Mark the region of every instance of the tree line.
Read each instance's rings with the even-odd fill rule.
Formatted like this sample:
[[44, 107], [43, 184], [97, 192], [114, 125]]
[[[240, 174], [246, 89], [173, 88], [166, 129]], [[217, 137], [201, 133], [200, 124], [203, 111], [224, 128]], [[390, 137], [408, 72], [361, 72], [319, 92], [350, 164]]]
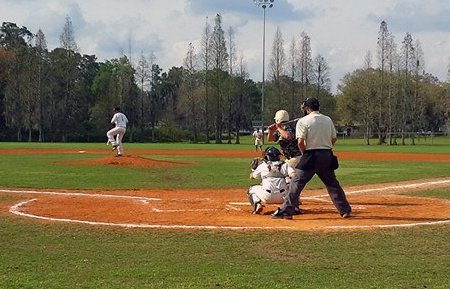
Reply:
[[[286, 47], [281, 29], [277, 29], [272, 43], [268, 69], [268, 79], [263, 85], [250, 79], [244, 56], [239, 55], [233, 27], [224, 30], [221, 15], [217, 14], [211, 22], [207, 17], [198, 47], [190, 43], [187, 47], [183, 63], [164, 72], [153, 53], [147, 57], [143, 51], [135, 64], [125, 55], [98, 63], [96, 56], [81, 54], [75, 39], [71, 19], [67, 16], [60, 38], [60, 47], [48, 51], [45, 35], [40, 29], [35, 35], [25, 27], [5, 21], [0, 29], [0, 135], [2, 140], [53, 142], [64, 141], [102, 141], [110, 126], [111, 108], [119, 105], [130, 120], [127, 137], [131, 142], [179, 141], [227, 143], [239, 143], [241, 132], [252, 130], [252, 120], [271, 121], [276, 110], [285, 108], [293, 119], [301, 116], [300, 106], [303, 99], [313, 96], [321, 101], [321, 110], [342, 125], [364, 127], [367, 140], [375, 134], [381, 143], [395, 144], [397, 135], [403, 136], [402, 132], [422, 130], [438, 130], [448, 118], [449, 86], [424, 71], [424, 57], [419, 42], [413, 43], [411, 35], [407, 34], [399, 52], [385, 22], [381, 23], [377, 51], [377, 66], [373, 68], [370, 53], [366, 58], [366, 66], [346, 75], [339, 87], [338, 95], [331, 94], [330, 69], [325, 58], [319, 54], [313, 56], [310, 36], [304, 32], [294, 36]], [[261, 101], [262, 88], [265, 94], [264, 106]]]

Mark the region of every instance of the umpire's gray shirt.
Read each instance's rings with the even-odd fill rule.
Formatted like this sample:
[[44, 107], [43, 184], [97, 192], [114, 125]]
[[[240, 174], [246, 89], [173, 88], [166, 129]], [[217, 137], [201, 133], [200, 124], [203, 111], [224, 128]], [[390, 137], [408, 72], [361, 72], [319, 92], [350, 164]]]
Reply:
[[336, 131], [333, 123], [330, 117], [324, 115], [317, 111], [313, 111], [298, 121], [296, 127], [296, 138], [301, 138], [305, 140], [306, 150], [317, 149], [332, 149], [333, 145], [332, 143], [332, 139], [336, 138]]

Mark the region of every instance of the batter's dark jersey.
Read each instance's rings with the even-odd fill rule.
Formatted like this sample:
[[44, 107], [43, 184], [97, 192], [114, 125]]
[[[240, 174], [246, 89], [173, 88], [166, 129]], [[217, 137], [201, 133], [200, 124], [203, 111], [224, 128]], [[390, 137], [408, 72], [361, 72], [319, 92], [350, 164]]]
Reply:
[[276, 130], [273, 135], [274, 135], [275, 139], [277, 139], [280, 146], [282, 152], [284, 156], [288, 159], [301, 155], [301, 152], [298, 146], [297, 140], [295, 137], [295, 129], [291, 126], [289, 125], [285, 127], [285, 130], [290, 133], [293, 137], [291, 140], [287, 140], [281, 137], [280, 133]]

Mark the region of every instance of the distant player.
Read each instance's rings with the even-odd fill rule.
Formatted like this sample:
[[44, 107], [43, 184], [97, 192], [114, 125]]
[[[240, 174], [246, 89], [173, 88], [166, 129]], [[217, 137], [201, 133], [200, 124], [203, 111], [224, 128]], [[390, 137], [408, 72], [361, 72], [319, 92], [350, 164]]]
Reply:
[[107, 132], [108, 142], [109, 143], [111, 143], [113, 151], [117, 149], [117, 155], [118, 157], [122, 156], [123, 152], [123, 148], [122, 139], [126, 132], [126, 128], [128, 121], [127, 117], [121, 112], [120, 111], [120, 107], [115, 107], [113, 110], [114, 115], [113, 116], [110, 123], [115, 125], [115, 127]]
[[263, 151], [263, 136], [264, 138], [263, 132], [258, 129], [260, 128], [256, 128], [252, 135], [254, 139], [255, 149], [255, 151], [259, 151], [257, 150]]
[[248, 195], [249, 201], [253, 208], [252, 214], [260, 214], [263, 210], [263, 204], [282, 204], [288, 191], [288, 185], [285, 179], [296, 173], [293, 168], [292, 168], [286, 163], [280, 159], [281, 152], [276, 148], [270, 145], [265, 151], [264, 156], [264, 160], [250, 175], [250, 179], [261, 178], [262, 180], [261, 184], [252, 186], [249, 188]]

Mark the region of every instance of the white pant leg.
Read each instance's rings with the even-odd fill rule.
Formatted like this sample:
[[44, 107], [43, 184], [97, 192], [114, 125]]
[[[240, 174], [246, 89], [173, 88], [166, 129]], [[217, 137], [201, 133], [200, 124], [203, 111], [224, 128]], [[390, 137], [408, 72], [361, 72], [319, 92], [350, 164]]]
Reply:
[[125, 128], [121, 127], [117, 128], [119, 129], [116, 136], [116, 141], [118, 145], [117, 151], [118, 149], [118, 154], [123, 154], [123, 145], [122, 140], [125, 134], [126, 130]]
[[252, 198], [255, 203], [257, 202], [261, 202], [267, 204], [282, 204], [284, 200], [284, 195], [278, 192], [275, 192], [271, 193], [266, 190], [260, 185], [255, 185], [249, 188], [249, 194]]
[[112, 144], [113, 145], [117, 144], [116, 143], [115, 136], [117, 135], [118, 131], [118, 129], [120, 128], [116, 127], [111, 129], [106, 133], [107, 139], [108, 137], [108, 142]]
[[118, 154], [122, 154], [123, 153], [123, 149], [122, 140], [124, 135], [126, 131], [126, 129], [122, 127], [115, 127], [107, 132], [108, 141], [113, 145], [118, 145]]

